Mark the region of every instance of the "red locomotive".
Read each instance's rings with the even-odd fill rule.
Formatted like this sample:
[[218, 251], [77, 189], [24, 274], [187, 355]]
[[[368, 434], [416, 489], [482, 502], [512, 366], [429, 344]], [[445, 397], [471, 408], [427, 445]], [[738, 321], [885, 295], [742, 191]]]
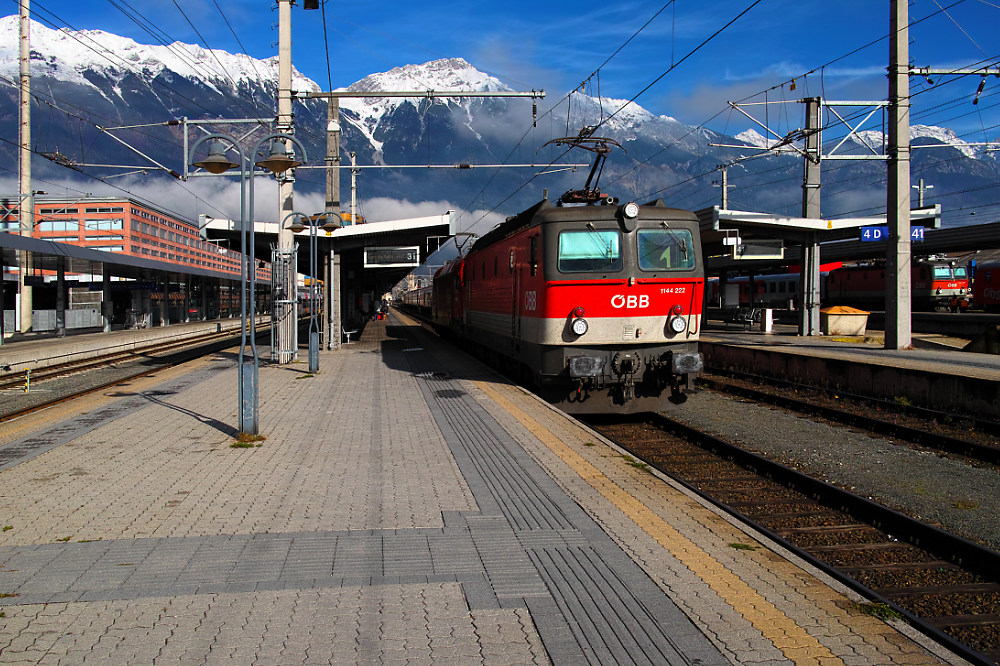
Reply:
[[[913, 261], [911, 277], [911, 299], [913, 311], [932, 311], [938, 309], [963, 309], [967, 307], [970, 288], [968, 276], [965, 266], [956, 266], [954, 261], [932, 257], [926, 259]], [[843, 304], [882, 310], [885, 302], [885, 264], [874, 264], [838, 268], [830, 272], [826, 284], [827, 289], [824, 302], [832, 305]]]
[[566, 195], [554, 204], [546, 199], [502, 224], [475, 242], [466, 255], [443, 266], [434, 277], [432, 321], [534, 386], [541, 396], [572, 413], [629, 412], [661, 409], [669, 402], [678, 403], [703, 365], [698, 346], [704, 287], [704, 273], [697, 219], [692, 213], [667, 207], [661, 200], [640, 206], [633, 202], [619, 205], [596, 190], [585, 191], [600, 205], [564, 205]]

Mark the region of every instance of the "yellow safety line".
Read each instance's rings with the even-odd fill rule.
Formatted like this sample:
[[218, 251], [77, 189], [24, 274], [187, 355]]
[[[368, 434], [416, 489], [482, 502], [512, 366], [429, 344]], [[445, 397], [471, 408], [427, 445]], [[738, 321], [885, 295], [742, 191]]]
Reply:
[[795, 664], [843, 664], [839, 658], [790, 618], [701, 548], [648, 508], [638, 499], [613, 482], [596, 467], [574, 451], [501, 395], [489, 383], [475, 382], [487, 395], [518, 420], [536, 437], [603, 496], [610, 501], [696, 575], [755, 627]]

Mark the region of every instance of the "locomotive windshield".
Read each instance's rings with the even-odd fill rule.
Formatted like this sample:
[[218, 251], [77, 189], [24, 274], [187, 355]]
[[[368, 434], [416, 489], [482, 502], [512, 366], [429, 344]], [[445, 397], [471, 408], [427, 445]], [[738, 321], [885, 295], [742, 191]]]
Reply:
[[675, 270], [689, 270], [695, 268], [696, 261], [691, 232], [685, 229], [639, 229], [637, 233], [638, 253], [638, 264], [640, 269], [648, 271]]
[[934, 279], [952, 279], [952, 267], [945, 265], [943, 266], [939, 265], [934, 267]]
[[558, 270], [565, 273], [582, 272], [596, 272], [619, 271], [624, 266], [621, 251], [620, 232], [617, 230], [582, 230], [580, 231], [564, 231], [559, 234], [558, 261]]

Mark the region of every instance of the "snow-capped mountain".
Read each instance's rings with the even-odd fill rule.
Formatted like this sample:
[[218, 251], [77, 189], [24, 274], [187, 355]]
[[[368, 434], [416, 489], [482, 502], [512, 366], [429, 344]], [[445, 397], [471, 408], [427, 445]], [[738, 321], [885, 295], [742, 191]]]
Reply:
[[[916, 124], [910, 126], [910, 133], [911, 143], [915, 145], [929, 145], [940, 144], [953, 147], [967, 157], [974, 159], [978, 159], [990, 156], [984, 146], [976, 146], [962, 139], [951, 129], [941, 127]], [[869, 130], [856, 133], [869, 146], [879, 149], [887, 140], [882, 132], [878, 130]], [[855, 139], [855, 144], [860, 142]]]
[[[98, 30], [54, 30], [32, 20], [30, 30], [32, 76], [53, 79], [90, 88], [103, 93], [104, 87], [94, 80], [94, 74], [101, 73], [113, 80], [123, 81], [129, 77], [150, 81], [160, 78], [169, 83], [175, 77], [198, 79], [218, 93], [237, 92], [262, 83], [276, 86], [278, 69], [277, 57], [259, 61], [250, 57], [178, 42], [167, 45], [143, 45], [129, 38]], [[19, 73], [18, 52], [19, 16], [11, 15], [0, 19], [0, 75], [16, 79]], [[319, 91], [317, 84], [293, 69], [293, 88], [305, 91]]]
[[[345, 98], [341, 100], [341, 155], [354, 151], [360, 165], [480, 164], [517, 163], [542, 165], [529, 169], [472, 170], [428, 169], [365, 170], [360, 184], [362, 197], [446, 201], [468, 209], [505, 200], [503, 214], [533, 203], [547, 187], [553, 196], [584, 183], [588, 169], [547, 175], [522, 186], [565, 150], [545, 143], [600, 123], [599, 134], [619, 141], [625, 150], [611, 153], [599, 187], [620, 199], [662, 197], [672, 205], [696, 209], [716, 203], [717, 192], [708, 187], [712, 177], [695, 179], [734, 159], [759, 154], [752, 149], [768, 142], [753, 128], [732, 137], [691, 126], [626, 101], [550, 91], [533, 116], [531, 100], [504, 98]], [[164, 123], [119, 135], [138, 149], [179, 172], [183, 160], [181, 128], [164, 124], [182, 117], [197, 119], [274, 118], [276, 108], [277, 58], [262, 60], [188, 44], [146, 45], [102, 31], [54, 30], [32, 23], [32, 93], [36, 96], [33, 139], [37, 153], [58, 153], [73, 163], [137, 164], [141, 158], [96, 128]], [[795, 214], [800, 196], [801, 158], [791, 148], [738, 163], [730, 172], [730, 207]], [[510, 90], [504, 83], [460, 58], [449, 58], [372, 74], [346, 88], [351, 91]], [[914, 168], [940, 192], [971, 189], [1000, 180], [996, 153], [965, 145], [914, 152]], [[884, 164], [854, 161], [823, 182], [823, 211], [830, 216], [884, 204]], [[18, 17], [0, 18], [0, 82], [9, 102], [0, 106], [1, 150], [10, 161], [17, 130]], [[295, 100], [296, 135], [306, 146], [310, 163], [320, 163], [325, 152], [326, 104], [324, 100]], [[950, 129], [914, 125], [913, 144], [961, 144]], [[325, 182], [318, 172], [299, 169], [296, 189], [320, 190]], [[293, 89], [308, 92], [321, 88], [295, 71]], [[589, 163], [593, 155], [573, 150], [559, 161]], [[37, 168], [66, 177], [65, 168], [39, 158]], [[861, 133], [873, 147], [883, 144], [880, 132]], [[238, 126], [221, 126], [219, 130], [242, 134]], [[859, 142], [840, 150], [866, 150]], [[747, 150], [718, 145], [747, 145]], [[676, 185], [690, 180], [700, 181], [684, 187]], [[556, 112], [545, 113], [560, 99]]]

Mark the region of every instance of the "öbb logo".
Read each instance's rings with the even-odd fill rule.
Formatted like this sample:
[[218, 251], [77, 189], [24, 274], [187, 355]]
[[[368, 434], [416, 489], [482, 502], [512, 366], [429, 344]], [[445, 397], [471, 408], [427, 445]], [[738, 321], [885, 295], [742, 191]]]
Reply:
[[619, 294], [612, 297], [611, 302], [612, 307], [618, 309], [624, 308], [629, 309], [645, 308], [649, 306], [649, 296], [644, 294], [642, 295], [626, 295]]

